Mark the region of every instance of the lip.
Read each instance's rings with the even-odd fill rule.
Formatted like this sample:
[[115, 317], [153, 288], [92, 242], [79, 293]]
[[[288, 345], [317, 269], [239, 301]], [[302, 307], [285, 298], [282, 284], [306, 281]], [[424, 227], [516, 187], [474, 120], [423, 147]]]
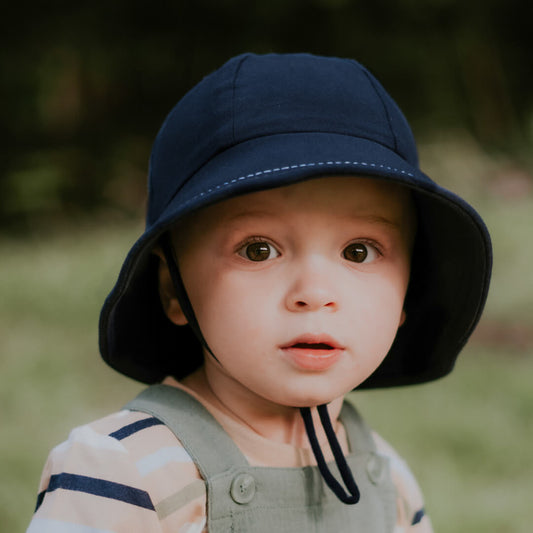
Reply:
[[335, 364], [344, 350], [344, 347], [332, 337], [326, 334], [305, 334], [300, 336], [279, 347], [289, 359], [292, 364], [300, 369], [310, 371], [323, 371], [329, 368]]

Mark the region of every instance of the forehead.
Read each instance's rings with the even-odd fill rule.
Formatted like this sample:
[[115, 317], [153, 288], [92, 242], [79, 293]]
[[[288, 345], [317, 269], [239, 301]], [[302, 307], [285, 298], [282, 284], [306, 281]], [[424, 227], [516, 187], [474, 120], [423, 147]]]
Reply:
[[332, 176], [312, 179], [281, 187], [250, 193], [225, 200], [196, 212], [187, 219], [188, 224], [204, 226], [211, 223], [219, 225], [248, 217], [262, 217], [307, 216], [311, 217], [326, 216], [333, 218], [351, 218], [368, 217], [381, 218], [399, 226], [409, 223], [413, 216], [411, 194], [407, 188], [380, 179], [348, 176]]

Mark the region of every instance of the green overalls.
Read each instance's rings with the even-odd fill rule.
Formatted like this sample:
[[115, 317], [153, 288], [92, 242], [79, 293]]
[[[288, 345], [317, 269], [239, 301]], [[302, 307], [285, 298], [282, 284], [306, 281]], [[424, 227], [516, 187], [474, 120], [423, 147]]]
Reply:
[[[368, 428], [351, 405], [345, 401], [341, 413], [341, 419], [346, 431], [351, 452], [346, 458], [361, 493], [360, 501], [353, 505], [342, 504], [325, 484], [317, 467], [290, 468], [252, 467], [223, 428], [199, 402], [182, 390], [170, 386], [154, 385], [145, 390], [125, 408], [149, 413], [163, 422], [178, 438], [197, 466], [207, 488], [207, 525], [209, 533], [300, 533], [320, 532], [325, 533], [356, 532], [367, 533], [392, 533], [396, 522], [396, 491], [392, 482], [387, 459], [377, 454], [374, 441]], [[335, 475], [340, 476], [334, 462], [328, 465]]]

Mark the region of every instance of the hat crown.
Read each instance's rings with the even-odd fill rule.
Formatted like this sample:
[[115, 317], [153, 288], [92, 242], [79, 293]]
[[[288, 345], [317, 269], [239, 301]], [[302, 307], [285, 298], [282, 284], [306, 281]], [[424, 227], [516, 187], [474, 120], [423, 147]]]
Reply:
[[411, 165], [418, 167], [416, 145], [407, 121], [398, 107], [374, 76], [354, 60], [324, 57], [307, 54], [272, 54], [264, 55], [244, 54], [234, 58], [206, 77], [183, 97], [168, 115], [155, 140], [150, 161], [148, 226], [156, 221], [170, 200], [186, 181], [214, 156], [231, 147], [259, 137], [297, 133], [331, 133], [367, 139], [391, 149]]

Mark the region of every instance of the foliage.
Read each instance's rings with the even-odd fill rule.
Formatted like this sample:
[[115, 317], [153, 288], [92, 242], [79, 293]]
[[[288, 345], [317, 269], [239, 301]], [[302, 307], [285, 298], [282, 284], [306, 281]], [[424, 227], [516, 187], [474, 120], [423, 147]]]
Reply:
[[115, 2], [89, 2], [15, 3], [0, 21], [0, 61], [3, 77], [0, 95], [4, 103], [0, 120], [5, 155], [0, 163], [0, 217], [4, 229], [24, 228], [24, 224], [96, 209], [128, 214], [137, 213], [143, 204], [147, 163], [151, 142], [165, 114], [186, 90], [229, 57], [243, 51], [266, 52], [307, 51], [322, 54], [355, 57], [374, 70], [420, 132], [466, 128], [483, 147], [510, 153], [530, 141], [533, 101], [529, 64], [533, 38], [528, 26], [531, 15], [531, 4], [519, 0], [475, 2], [451, 0], [416, 0], [359, 2], [347, 0], [300, 0], [282, 1], [203, 0], [152, 4], [119, 1]]

